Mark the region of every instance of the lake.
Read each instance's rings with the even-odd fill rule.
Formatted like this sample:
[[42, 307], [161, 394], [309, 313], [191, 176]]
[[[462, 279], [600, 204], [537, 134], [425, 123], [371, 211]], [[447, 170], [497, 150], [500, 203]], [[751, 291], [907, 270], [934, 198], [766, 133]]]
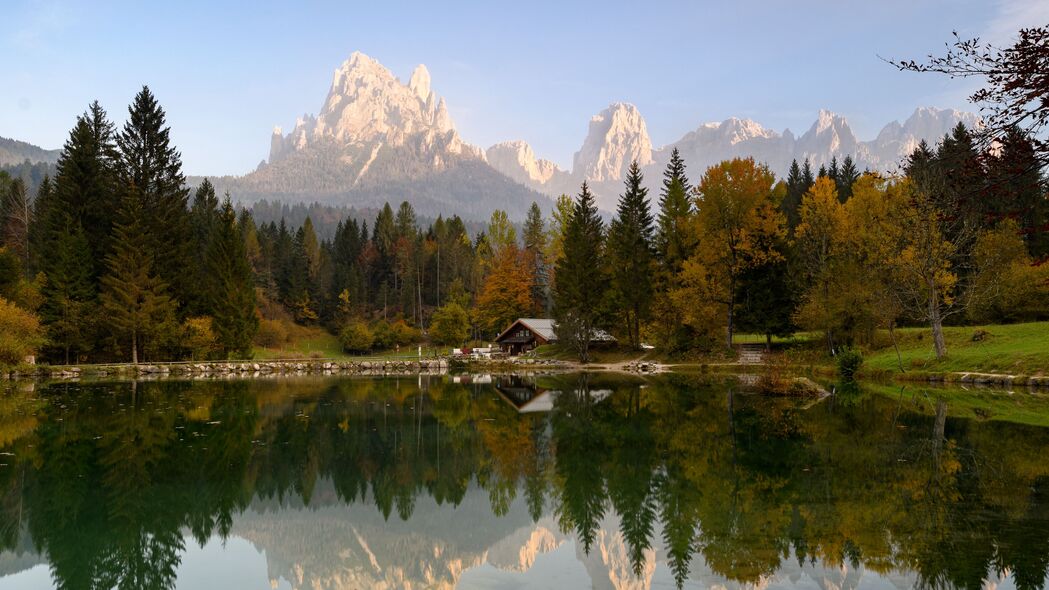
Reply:
[[440, 588], [1045, 588], [1049, 563], [1049, 402], [1044, 395], [881, 385], [849, 388], [825, 399], [771, 398], [750, 393], [734, 379], [682, 374], [643, 378], [583, 374], [533, 377], [447, 376], [387, 378], [311, 377], [250, 380], [0, 384], [0, 589], [263, 589]]

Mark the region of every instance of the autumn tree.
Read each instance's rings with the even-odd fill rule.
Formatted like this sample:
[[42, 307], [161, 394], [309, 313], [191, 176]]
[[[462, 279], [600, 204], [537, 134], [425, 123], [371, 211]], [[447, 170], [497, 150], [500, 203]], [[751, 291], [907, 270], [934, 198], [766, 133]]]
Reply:
[[532, 301], [529, 288], [532, 283], [531, 269], [515, 245], [505, 244], [495, 253], [491, 269], [477, 298], [477, 312], [481, 327], [488, 333], [497, 333], [520, 317], [527, 317], [532, 309]]
[[700, 265], [705, 269], [712, 287], [711, 294], [714, 301], [721, 306], [725, 320], [726, 344], [731, 349], [739, 281], [747, 269], [778, 259], [783, 255], [775, 250], [775, 244], [785, 236], [784, 219], [774, 192], [774, 176], [766, 166], [758, 164], [752, 159], [738, 158], [709, 167], [696, 190], [697, 213], [696, 225], [700, 243], [692, 266]]

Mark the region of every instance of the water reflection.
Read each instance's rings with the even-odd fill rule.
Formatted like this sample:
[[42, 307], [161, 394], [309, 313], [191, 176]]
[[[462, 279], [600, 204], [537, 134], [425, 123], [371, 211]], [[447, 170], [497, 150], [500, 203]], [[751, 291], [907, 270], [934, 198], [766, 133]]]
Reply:
[[[512, 572], [517, 583], [561, 584], [534, 564], [546, 554], [569, 556], [594, 587], [769, 585], [854, 587], [870, 577], [901, 587], [975, 588], [1000, 581], [1023, 589], [1045, 587], [1049, 555], [1049, 428], [971, 414], [962, 394], [857, 392], [816, 402], [749, 395], [736, 384], [676, 375], [644, 380], [580, 375], [532, 378], [315, 379], [260, 381], [10, 385], [0, 401], [0, 576], [46, 562], [54, 588], [176, 588], [186, 554], [212, 540], [244, 539], [265, 553], [268, 578], [292, 588], [443, 587], [507, 583]], [[1000, 417], [1036, 417], [1031, 400], [1005, 401]]]

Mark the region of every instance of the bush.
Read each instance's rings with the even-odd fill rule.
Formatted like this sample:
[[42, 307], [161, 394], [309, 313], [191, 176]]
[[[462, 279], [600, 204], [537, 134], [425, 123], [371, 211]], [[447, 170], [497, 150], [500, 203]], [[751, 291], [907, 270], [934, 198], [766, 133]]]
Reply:
[[468, 338], [470, 326], [468, 314], [464, 308], [458, 304], [453, 302], [446, 305], [435, 311], [432, 317], [430, 335], [435, 343], [441, 345], [459, 345]]
[[259, 327], [254, 340], [255, 344], [262, 347], [271, 348], [281, 346], [289, 341], [289, 331], [285, 321], [279, 320], [261, 319], [259, 323]]
[[379, 320], [372, 325], [371, 330], [373, 338], [372, 347], [378, 350], [384, 350], [392, 348], [395, 343], [395, 335], [390, 323], [385, 320]]
[[417, 342], [421, 339], [421, 334], [419, 330], [410, 326], [402, 320], [398, 320], [392, 324], [391, 329], [395, 346], [405, 346]]
[[863, 357], [859, 351], [851, 348], [845, 347], [839, 353], [837, 357], [837, 363], [839, 376], [845, 380], [852, 380], [859, 369], [863, 362]]
[[45, 341], [39, 319], [33, 313], [20, 308], [0, 297], [0, 364], [15, 365], [22, 363], [26, 357], [35, 354], [37, 350]]
[[354, 320], [346, 324], [340, 332], [339, 339], [344, 351], [352, 353], [364, 353], [370, 351], [374, 344], [374, 340], [373, 333], [364, 322]]
[[182, 327], [182, 344], [189, 351], [192, 360], [201, 360], [210, 358], [218, 349], [217, 337], [213, 330], [212, 317], [205, 316], [193, 318], [187, 318]]

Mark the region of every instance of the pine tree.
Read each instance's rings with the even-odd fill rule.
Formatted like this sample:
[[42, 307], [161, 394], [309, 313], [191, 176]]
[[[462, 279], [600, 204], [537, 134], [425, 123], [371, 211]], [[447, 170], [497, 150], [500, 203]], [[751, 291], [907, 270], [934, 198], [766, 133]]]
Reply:
[[566, 230], [563, 256], [557, 263], [557, 280], [555, 292], [555, 313], [558, 335], [577, 350], [581, 361], [588, 362], [590, 342], [598, 327], [604, 302], [606, 283], [602, 264], [604, 256], [603, 227], [594, 199], [586, 182], [584, 181]]
[[[33, 201], [33, 211], [32, 215], [34, 222], [30, 227], [29, 241], [31, 253], [32, 274], [42, 270], [46, 263], [48, 243], [53, 233], [53, 227], [58, 224], [52, 223], [52, 211], [58, 210], [55, 203], [55, 196], [52, 183], [49, 176], [45, 175], [40, 184], [36, 197]], [[88, 273], [94, 268], [95, 262], [88, 257], [86, 261]]]
[[191, 247], [192, 243], [188, 203], [189, 194], [181, 168], [180, 154], [170, 141], [170, 129], [166, 124], [166, 115], [149, 88], [144, 86], [129, 108], [129, 117], [117, 139], [120, 154], [117, 168], [120, 190], [126, 195], [133, 195], [141, 201], [147, 253], [152, 259], [158, 278], [170, 288], [177, 305], [186, 303], [192, 298], [193, 270]]
[[837, 185], [838, 197], [842, 203], [847, 202], [852, 195], [854, 183], [858, 180], [860, 173], [856, 167], [851, 155], [847, 155], [844, 159], [837, 175]]
[[692, 189], [685, 174], [685, 165], [679, 154], [678, 149], [674, 148], [671, 153], [670, 161], [664, 173], [663, 187], [660, 198], [660, 210], [658, 218], [657, 251], [665, 269], [672, 274], [676, 274], [685, 260], [690, 256], [693, 245], [688, 237], [687, 220], [692, 211], [692, 207], [689, 194]]
[[155, 336], [162, 327], [174, 323], [175, 304], [168, 294], [167, 286], [154, 270], [141, 196], [132, 190], [125, 193], [114, 229], [111, 250], [105, 259], [107, 271], [103, 277], [101, 302], [105, 313], [104, 320], [112, 333], [129, 344], [131, 352], [131, 362], [137, 364], [139, 356], [139, 350], [147, 339]]
[[1049, 200], [1047, 194], [1049, 183], [1041, 168], [1033, 142], [1016, 127], [1003, 136], [998, 154], [988, 157], [987, 174], [988, 195], [984, 209], [995, 223], [1003, 217], [1014, 217], [1018, 221], [1030, 255], [1037, 260], [1049, 255]]
[[533, 312], [537, 315], [546, 315], [549, 308], [549, 296], [548, 291], [546, 254], [547, 246], [546, 234], [541, 211], [537, 203], [533, 202], [530, 207], [527, 215], [523, 231], [524, 245], [524, 254], [530, 267], [533, 279], [530, 291], [533, 305]]
[[65, 364], [71, 363], [71, 351], [82, 353], [91, 348], [92, 331], [97, 292], [91, 274], [92, 269], [91, 250], [86, 234], [79, 222], [75, 222], [70, 212], [61, 212], [61, 221], [55, 220], [47, 244], [47, 254], [43, 269], [47, 278], [42, 289], [43, 303], [40, 311], [41, 319], [46, 323], [49, 345], [62, 351]]
[[216, 229], [219, 214], [218, 209], [219, 204], [213, 184], [205, 177], [195, 192], [190, 212], [190, 224], [192, 239], [191, 253], [193, 262], [193, 281], [186, 291], [189, 298], [185, 303], [190, 315], [205, 315], [208, 304], [204, 289], [208, 279], [206, 255], [209, 247], [209, 241]]
[[640, 349], [640, 325], [649, 318], [649, 306], [654, 288], [653, 220], [649, 208], [647, 189], [643, 187], [643, 177], [638, 163], [634, 161], [629, 168], [625, 184], [625, 191], [620, 198], [616, 217], [609, 227], [607, 250], [612, 289], [617, 303], [616, 307], [621, 310], [631, 345], [636, 349]]
[[798, 220], [798, 210], [803, 196], [807, 189], [801, 168], [798, 164], [795, 158], [791, 163], [786, 181], [786, 194], [781, 206], [781, 208], [787, 220], [788, 228], [792, 230], [797, 226]]
[[236, 213], [227, 194], [209, 239], [206, 257], [206, 298], [219, 346], [225, 356], [250, 357], [252, 341], [258, 328], [253, 274], [247, 258], [241, 233], [237, 223]]
[[815, 183], [815, 177], [813, 174], [810, 162], [808, 158], [806, 158], [802, 166], [802, 171], [801, 175], [802, 185], [804, 188], [803, 194], [812, 188]]
[[57, 213], [67, 212], [81, 225], [87, 238], [91, 254], [90, 270], [93, 281], [97, 282], [105, 270], [105, 257], [109, 250], [113, 229], [114, 217], [121, 204], [116, 190], [115, 172], [116, 148], [114, 141], [114, 126], [108, 119], [106, 114], [97, 101], [90, 104], [87, 112], [78, 119], [67, 140], [58, 161], [53, 189], [54, 195], [54, 206], [49, 208]]

